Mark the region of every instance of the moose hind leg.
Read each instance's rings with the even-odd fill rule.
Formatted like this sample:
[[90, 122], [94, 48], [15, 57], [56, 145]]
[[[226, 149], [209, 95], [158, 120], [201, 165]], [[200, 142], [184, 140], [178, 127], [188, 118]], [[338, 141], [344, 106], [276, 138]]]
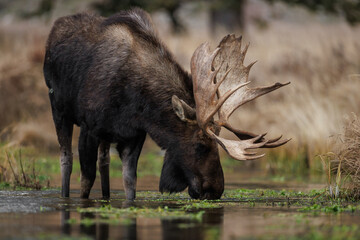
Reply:
[[64, 197], [69, 197], [70, 187], [70, 179], [72, 171], [73, 161], [72, 146], [72, 142], [73, 124], [68, 122], [63, 119], [59, 122], [55, 121], [57, 136], [58, 136], [58, 140], [60, 147], [60, 161], [61, 171], [62, 185], [61, 196]]
[[79, 154], [81, 173], [81, 187], [80, 198], [88, 198], [96, 177], [96, 165], [97, 157], [99, 142], [97, 138], [93, 136], [83, 127], [81, 127], [79, 141]]
[[146, 137], [146, 131], [137, 136], [127, 141], [119, 142], [117, 146], [117, 149], [121, 158], [123, 167], [122, 174], [123, 172], [123, 183], [127, 201], [128, 200], [134, 200], [136, 196], [137, 168], [138, 159], [144, 142]]
[[103, 198], [109, 198], [110, 196], [110, 189], [109, 172], [110, 156], [109, 151], [110, 147], [110, 143], [102, 141], [99, 146], [98, 153], [98, 161], [99, 159], [98, 165], [101, 178], [101, 185]]

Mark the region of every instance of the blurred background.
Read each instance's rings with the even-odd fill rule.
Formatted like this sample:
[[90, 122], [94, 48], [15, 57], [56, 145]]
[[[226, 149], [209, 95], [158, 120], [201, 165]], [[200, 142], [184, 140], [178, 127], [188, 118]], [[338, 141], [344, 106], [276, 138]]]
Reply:
[[[302, 178], [311, 179], [324, 175], [328, 166], [321, 157], [334, 149], [335, 143], [341, 141], [345, 127], [357, 120], [360, 109], [360, 0], [231, 0], [225, 1], [213, 0], [11, 0], [0, 0], [0, 182], [5, 186], [19, 185], [24, 186], [59, 186], [58, 146], [51, 114], [48, 96], [42, 73], [45, 43], [53, 22], [59, 17], [83, 11], [95, 12], [106, 17], [121, 10], [137, 6], [150, 12], [160, 37], [183, 67], [188, 70], [191, 56], [197, 46], [206, 41], [210, 42], [213, 50], [224, 35], [231, 33], [243, 36], [244, 42], [251, 42], [245, 63], [258, 60], [249, 75], [253, 86], [265, 85], [274, 82], [285, 82], [292, 81], [290, 85], [256, 100], [242, 107], [231, 117], [232, 124], [239, 128], [257, 133], [267, 132], [270, 138], [283, 134], [284, 138], [293, 138], [288, 144], [273, 150], [265, 150], [266, 155], [263, 159], [248, 163], [241, 163], [230, 159], [222, 152], [225, 172], [239, 171], [251, 169], [279, 181]], [[162, 164], [163, 153], [148, 137], [139, 164], [139, 176], [159, 176]], [[112, 177], [121, 177], [121, 163], [114, 151], [112, 158]], [[74, 136], [74, 155], [75, 173], [78, 172], [77, 149], [77, 132]]]

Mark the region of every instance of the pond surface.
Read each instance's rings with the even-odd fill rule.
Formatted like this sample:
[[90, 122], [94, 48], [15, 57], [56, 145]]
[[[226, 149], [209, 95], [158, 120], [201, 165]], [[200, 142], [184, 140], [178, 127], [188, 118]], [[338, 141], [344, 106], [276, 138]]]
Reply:
[[[326, 237], [330, 228], [330, 234], [345, 234], [344, 236], [355, 239], [360, 236], [360, 231], [357, 226], [360, 221], [360, 215], [359, 211], [338, 213], [306, 212], [300, 212], [301, 204], [292, 204], [300, 199], [293, 197], [280, 198], [267, 196], [250, 198], [233, 197], [230, 190], [226, 191], [221, 201], [213, 201], [203, 202], [190, 200], [187, 193], [172, 195], [166, 194], [162, 195], [156, 191], [138, 191], [137, 201], [127, 202], [123, 191], [112, 191], [111, 201], [103, 201], [99, 190], [92, 191], [90, 200], [79, 199], [79, 190], [71, 191], [71, 197], [67, 199], [60, 198], [60, 190], [44, 190], [42, 191], [0, 191], [0, 239], [147, 239], [248, 239], [342, 239]], [[230, 182], [226, 189], [244, 188], [242, 184]], [[247, 188], [264, 188], [264, 183], [245, 184]], [[294, 186], [272, 185], [271, 189], [294, 188]], [[306, 198], [304, 204], [311, 204], [312, 199]], [[107, 213], [117, 210], [116, 214], [111, 215]], [[302, 190], [308, 185], [301, 185]]]

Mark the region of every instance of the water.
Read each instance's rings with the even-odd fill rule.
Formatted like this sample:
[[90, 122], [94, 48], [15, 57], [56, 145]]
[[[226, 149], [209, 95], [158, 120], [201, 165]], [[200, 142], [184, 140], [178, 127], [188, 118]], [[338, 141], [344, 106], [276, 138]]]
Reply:
[[[290, 236], [295, 237], [308, 236], [309, 231], [315, 232], [314, 228], [326, 231], [326, 227], [347, 226], [360, 222], [360, 216], [357, 212], [332, 214], [318, 213], [303, 213], [298, 211], [301, 206], [288, 205], [285, 199], [256, 199], [250, 202], [233, 199], [222, 198], [221, 202], [226, 204], [218, 208], [202, 209], [195, 209], [191, 212], [205, 211], [200, 219], [182, 218], [178, 219], [142, 216], [131, 217], [125, 221], [114, 223], [102, 221], [105, 217], [97, 213], [79, 213], [78, 208], [99, 207], [105, 204], [101, 199], [101, 193], [97, 189], [92, 192], [90, 200], [79, 199], [79, 190], [72, 191], [69, 199], [60, 198], [60, 190], [45, 190], [41, 191], [0, 191], [0, 239], [105, 239], [195, 239], [199, 240], [204, 239], [276, 239], [280, 236]], [[173, 199], [156, 201], [161, 195], [156, 191], [139, 191], [138, 197], [135, 202], [125, 201], [124, 191], [112, 191], [111, 206], [115, 208], [127, 208], [131, 206], [139, 208], [151, 208], [155, 209], [159, 207], [180, 208], [188, 199], [188, 195], [182, 195], [177, 199], [183, 201], [179, 203]], [[229, 188], [239, 188], [241, 184], [230, 183]], [[261, 183], [252, 185], [254, 187], [263, 187]], [[279, 188], [285, 188], [282, 184]]]

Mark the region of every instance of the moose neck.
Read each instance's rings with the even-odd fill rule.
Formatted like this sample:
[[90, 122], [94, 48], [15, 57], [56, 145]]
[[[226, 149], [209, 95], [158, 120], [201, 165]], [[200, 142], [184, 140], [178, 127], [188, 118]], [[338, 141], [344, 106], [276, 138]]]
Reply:
[[194, 131], [194, 127], [190, 126], [183, 122], [179, 120], [174, 121], [170, 117], [168, 122], [159, 121], [161, 122], [154, 122], [147, 124], [146, 131], [155, 142], [163, 149], [167, 149], [181, 145], [188, 145], [191, 141]]
[[[188, 138], [188, 136], [191, 132], [188, 125], [180, 120], [175, 113], [172, 106], [172, 96], [175, 95], [187, 103], [191, 107], [195, 107], [195, 102], [193, 94], [192, 78], [177, 62], [167, 48], [156, 39], [153, 39], [150, 43], [140, 38], [134, 43], [137, 50], [137, 54], [132, 55], [128, 62], [128, 69], [132, 72], [133, 76], [137, 78], [141, 76], [142, 81], [134, 81], [128, 84], [135, 84], [134, 88], [140, 90], [138, 98], [143, 100], [142, 104], [145, 110], [141, 113], [142, 119], [140, 125], [153, 139], [161, 148], [168, 149], [170, 145]], [[133, 79], [130, 75], [129, 79]]]
[[[174, 112], [171, 99], [174, 94], [194, 108], [195, 103], [192, 91], [192, 85], [187, 85], [186, 83], [191, 81], [191, 77], [184, 70], [183, 72], [179, 71], [176, 77], [177, 79], [168, 79], [172, 76], [167, 76], [165, 75], [155, 81], [158, 83], [156, 87], [153, 91], [147, 91], [152, 93], [153, 97], [149, 96], [147, 101], [148, 111], [145, 113], [143, 125], [145, 126], [145, 130], [156, 143], [163, 149], [167, 149], [175, 145], [184, 144], [191, 139], [196, 127], [180, 120], [178, 116]], [[150, 85], [153, 89], [156, 86]]]

